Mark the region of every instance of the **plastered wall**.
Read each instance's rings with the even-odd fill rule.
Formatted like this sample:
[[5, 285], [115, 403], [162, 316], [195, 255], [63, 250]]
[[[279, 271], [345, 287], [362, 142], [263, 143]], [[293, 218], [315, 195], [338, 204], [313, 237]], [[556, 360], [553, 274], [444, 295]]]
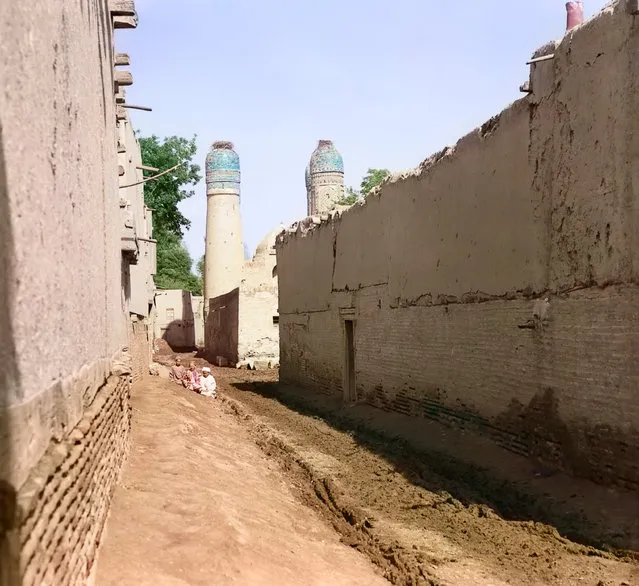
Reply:
[[277, 365], [279, 361], [279, 341], [277, 277], [273, 275], [276, 262], [275, 252], [270, 245], [267, 249], [259, 250], [252, 261], [247, 261], [244, 266], [240, 288], [239, 301], [239, 321], [238, 354], [239, 365], [254, 368], [266, 368]]
[[155, 328], [155, 337], [166, 341], [175, 350], [194, 348], [196, 340], [195, 331], [195, 317], [192, 296], [189, 291], [177, 290], [158, 290], [155, 296], [156, 311]]
[[122, 17], [122, 11], [132, 11], [132, 3], [118, 2], [119, 16], [109, 10], [107, 0], [84, 0], [73, 4], [60, 0], [37, 0], [0, 11], [0, 186], [0, 284], [0, 378], [0, 583], [83, 583], [92, 565], [112, 492], [128, 443], [128, 397], [131, 363], [128, 353], [130, 293], [137, 287], [123, 261], [116, 116], [113, 30], [115, 19], [130, 29], [136, 26], [137, 16]]
[[639, 254], [639, 199], [637, 195], [637, 74], [634, 57], [639, 42], [625, 1], [617, 2], [561, 40], [540, 49], [535, 56], [554, 52], [554, 58], [531, 66], [531, 93], [410, 173], [393, 178], [360, 204], [344, 213], [304, 220], [278, 239], [281, 379], [328, 393], [344, 394], [345, 358], [344, 319], [354, 320], [356, 397], [383, 408], [477, 430], [514, 451], [597, 481], [639, 489], [639, 292], [636, 286]]

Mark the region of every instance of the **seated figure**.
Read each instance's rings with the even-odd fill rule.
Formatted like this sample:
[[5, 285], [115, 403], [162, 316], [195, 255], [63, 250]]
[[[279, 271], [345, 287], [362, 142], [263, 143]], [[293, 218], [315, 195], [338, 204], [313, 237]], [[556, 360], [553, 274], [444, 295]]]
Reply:
[[201, 379], [200, 375], [197, 370], [196, 366], [194, 362], [190, 362], [189, 367], [183, 379], [183, 383], [186, 389], [199, 393], [200, 393], [201, 389]]
[[205, 396], [216, 398], [217, 395], [216, 390], [216, 381], [212, 375], [209, 367], [204, 367], [202, 370], [202, 375], [200, 379], [201, 388], [200, 393]]
[[171, 368], [169, 372], [169, 378], [174, 382], [181, 385], [186, 373], [186, 369], [184, 367], [181, 363], [181, 358], [177, 357], [174, 364]]

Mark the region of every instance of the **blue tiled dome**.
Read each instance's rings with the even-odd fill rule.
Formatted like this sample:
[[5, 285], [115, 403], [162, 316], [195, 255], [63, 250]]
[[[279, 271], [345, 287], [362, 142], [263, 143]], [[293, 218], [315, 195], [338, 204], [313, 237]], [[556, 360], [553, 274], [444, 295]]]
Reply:
[[230, 142], [225, 142], [221, 141], [213, 143], [213, 144], [206, 158], [206, 171], [240, 171], [240, 166], [239, 157], [233, 149], [233, 144]]
[[233, 145], [231, 142], [222, 141], [213, 143], [211, 149], [207, 155], [205, 165], [207, 189], [230, 189], [234, 191], [239, 190], [240, 174], [240, 166], [239, 157], [233, 149]]
[[311, 187], [310, 161], [305, 170], [305, 178], [306, 190], [309, 191]]
[[333, 145], [332, 141], [326, 140], [320, 140], [318, 146], [311, 156], [310, 165], [310, 174], [321, 173], [344, 173], [344, 167], [342, 157]]

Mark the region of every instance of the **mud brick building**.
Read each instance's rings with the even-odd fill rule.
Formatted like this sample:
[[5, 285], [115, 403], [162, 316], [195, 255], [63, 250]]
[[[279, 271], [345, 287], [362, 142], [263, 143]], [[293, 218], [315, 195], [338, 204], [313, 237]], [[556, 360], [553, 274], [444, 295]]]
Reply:
[[506, 448], [595, 481], [639, 490], [639, 102], [637, 2], [620, 0], [533, 55], [525, 96], [450, 147], [432, 156], [411, 172], [390, 178], [360, 206], [302, 221], [277, 238], [277, 267], [279, 286], [281, 380], [320, 392], [343, 394], [343, 398], [484, 433]]
[[0, 12], [0, 219], [0, 520], [0, 584], [85, 584], [90, 577], [114, 485], [127, 452], [129, 433], [129, 384], [148, 369], [152, 331], [149, 321], [153, 302], [155, 259], [151, 212], [144, 206], [140, 152], [129, 121], [124, 88], [132, 83], [128, 56], [114, 51], [114, 30], [136, 28], [137, 17], [132, 0], [84, 0], [72, 3], [61, 0], [38, 0], [13, 4]]

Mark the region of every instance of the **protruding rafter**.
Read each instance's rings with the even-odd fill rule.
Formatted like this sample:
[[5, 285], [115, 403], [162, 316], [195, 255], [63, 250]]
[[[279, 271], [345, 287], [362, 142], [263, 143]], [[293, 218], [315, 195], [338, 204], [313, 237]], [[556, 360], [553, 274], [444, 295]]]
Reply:
[[129, 66], [130, 64], [130, 58], [128, 54], [122, 53], [116, 53], [114, 61], [116, 66]]

